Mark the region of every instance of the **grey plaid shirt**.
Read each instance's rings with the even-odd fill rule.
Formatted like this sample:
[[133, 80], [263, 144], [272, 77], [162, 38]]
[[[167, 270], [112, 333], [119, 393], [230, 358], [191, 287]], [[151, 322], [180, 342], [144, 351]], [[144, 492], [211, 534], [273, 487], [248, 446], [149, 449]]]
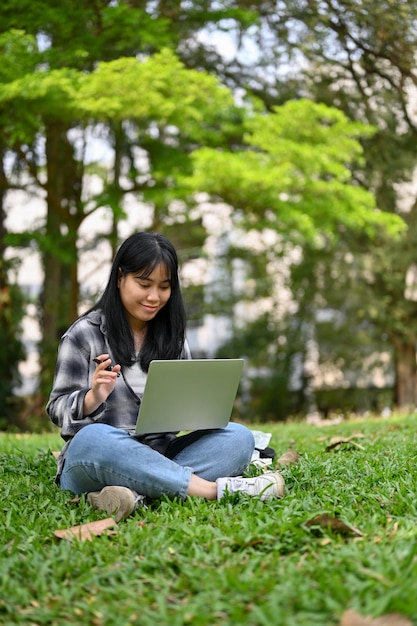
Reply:
[[[53, 386], [46, 409], [51, 421], [61, 428], [61, 437], [68, 442], [84, 426], [95, 423], [104, 423], [134, 433], [140, 400], [125, 379], [122, 367], [122, 375], [118, 378], [114, 389], [105, 402], [89, 415], [84, 417], [83, 410], [84, 397], [91, 387], [91, 379], [96, 367], [93, 358], [107, 352], [114, 363], [115, 361], [108, 344], [105, 320], [104, 315], [99, 311], [94, 311], [74, 322], [62, 337], [59, 347]], [[167, 438], [160, 434], [156, 436], [148, 436], [142, 440], [155, 448], [163, 450], [164, 446], [163, 440]], [[58, 460], [58, 476], [62, 470], [67, 445], [64, 447]], [[191, 355], [187, 343], [181, 358], [190, 359]]]

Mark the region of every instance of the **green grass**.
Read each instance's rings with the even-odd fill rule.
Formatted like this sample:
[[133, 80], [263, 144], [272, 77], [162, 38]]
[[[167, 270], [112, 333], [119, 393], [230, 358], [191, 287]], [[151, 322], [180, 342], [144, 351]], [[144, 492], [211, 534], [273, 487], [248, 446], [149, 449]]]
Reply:
[[[377, 418], [318, 428], [303, 424], [267, 425], [253, 427], [274, 433], [271, 443], [280, 455], [291, 447], [301, 453], [300, 462], [282, 469], [289, 491], [284, 499], [264, 502], [236, 495], [219, 502], [159, 500], [118, 525], [117, 534], [83, 542], [55, 539], [53, 531], [106, 517], [88, 506], [84, 498], [76, 505], [69, 493], [58, 490], [53, 481], [55, 462], [50, 451], [61, 448], [59, 435], [0, 435], [1, 553], [0, 624], [51, 625], [87, 624], [92, 626], [169, 625], [331, 626], [339, 624], [342, 613], [349, 608], [371, 617], [398, 611], [417, 623], [417, 414], [406, 417]], [[326, 530], [318, 535], [304, 525], [311, 517], [324, 512], [339, 517], [362, 531], [362, 538], [346, 538]], [[346, 436], [360, 432], [366, 436], [356, 441], [365, 449], [352, 446], [326, 452], [326, 446], [334, 435]]]

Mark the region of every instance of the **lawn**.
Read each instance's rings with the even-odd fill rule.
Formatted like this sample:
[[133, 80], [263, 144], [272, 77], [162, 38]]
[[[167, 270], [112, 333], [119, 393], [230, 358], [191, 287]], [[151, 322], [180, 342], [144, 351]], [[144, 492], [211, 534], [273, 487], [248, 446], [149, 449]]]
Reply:
[[[157, 500], [115, 527], [114, 533], [96, 536], [90, 541], [58, 539], [53, 531], [101, 519], [107, 515], [92, 510], [83, 497], [76, 503], [69, 492], [60, 491], [54, 484], [55, 461], [51, 452], [62, 446], [58, 434], [20, 435], [0, 434], [1, 552], [0, 624], [122, 626], [135, 623], [140, 626], [169, 625], [328, 626], [340, 624], [343, 614], [350, 609], [370, 618], [398, 612], [417, 625], [417, 414], [406, 416], [347, 421], [339, 425], [320, 427], [295, 423], [252, 426], [273, 433], [271, 444], [280, 455], [291, 448], [300, 453], [298, 462], [281, 467], [288, 487], [285, 499], [263, 502], [240, 495], [230, 496], [219, 502]], [[344, 529], [308, 523], [310, 519], [325, 513], [348, 526]], [[334, 444], [334, 437], [347, 439], [355, 434], [351, 440]]]

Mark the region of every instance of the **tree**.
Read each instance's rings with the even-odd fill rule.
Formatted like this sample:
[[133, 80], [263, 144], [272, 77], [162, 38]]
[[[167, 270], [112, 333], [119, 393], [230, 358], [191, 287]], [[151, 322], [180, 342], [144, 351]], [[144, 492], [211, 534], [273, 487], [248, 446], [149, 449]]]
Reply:
[[[365, 0], [360, 2], [321, 0], [287, 0], [283, 3], [265, 2], [258, 8], [258, 20], [251, 30], [252, 40], [258, 48], [245, 69], [245, 76], [252, 75], [247, 83], [269, 109], [287, 100], [306, 96], [344, 111], [350, 119], [371, 124], [378, 132], [361, 140], [364, 150], [364, 159], [352, 166], [354, 179], [374, 194], [378, 210], [399, 215], [408, 226], [405, 237], [396, 241], [381, 233], [373, 241], [363, 236], [349, 238], [350, 251], [355, 257], [355, 279], [350, 276], [352, 288], [359, 290], [363, 299], [357, 311], [356, 322], [360, 324], [365, 310], [372, 311], [367, 320], [380, 336], [387, 336], [391, 346], [395, 371], [395, 404], [400, 407], [415, 407], [417, 399], [417, 368], [415, 352], [417, 335], [417, 302], [408, 296], [408, 281], [416, 262], [414, 239], [417, 206], [413, 182], [416, 163], [415, 143], [416, 139], [415, 92], [417, 77], [415, 58], [417, 46], [417, 3], [398, 0]], [[328, 257], [329, 269], [334, 264], [336, 249], [330, 245]], [[408, 193], [408, 202], [404, 202], [404, 185]]]
[[[329, 3], [311, 3], [309, 13], [301, 19], [316, 40], [316, 45], [312, 46], [315, 55], [309, 57], [319, 68], [310, 84], [313, 92], [329, 103], [339, 100], [339, 105], [354, 119], [365, 120], [378, 128], [378, 132], [364, 143], [366, 166], [356, 175], [375, 194], [379, 209], [401, 215], [408, 226], [405, 238], [396, 243], [382, 235], [375, 241], [368, 242], [365, 257], [357, 245], [351, 249], [364, 260], [358, 263], [357, 280], [366, 286], [371, 302], [369, 319], [378, 330], [388, 336], [392, 348], [395, 371], [395, 403], [401, 407], [415, 407], [417, 400], [417, 373], [416, 352], [417, 330], [417, 302], [407, 298], [406, 284], [408, 273], [416, 261], [415, 242], [417, 203], [414, 197], [406, 211], [401, 198], [402, 183], [411, 182], [417, 162], [415, 148], [417, 126], [412, 113], [417, 75], [415, 63], [417, 6], [415, 2], [395, 2], [377, 3], [369, 0], [359, 5], [343, 2], [336, 7]], [[332, 55], [326, 45], [331, 37], [336, 44]], [[300, 6], [293, 16], [300, 19]], [[372, 302], [378, 302], [378, 307], [372, 306]]]
[[[85, 164], [76, 158], [74, 147], [68, 139], [68, 131], [75, 119], [90, 126], [106, 123], [130, 125], [130, 132], [138, 135], [145, 134], [150, 126], [162, 133], [169, 133], [164, 129], [175, 128], [172, 144], [178, 143], [175, 135], [180, 135], [183, 146], [170, 149], [181, 154], [182, 166], [186, 166], [186, 143], [208, 141], [205, 136], [216, 132], [211, 118], [218, 118], [218, 111], [233, 107], [232, 94], [218, 86], [214, 78], [184, 68], [168, 50], [143, 61], [131, 58], [101, 63], [88, 75], [66, 70], [40, 71], [4, 85], [1, 102], [29, 102], [37, 111], [46, 136], [46, 181], [41, 182], [40, 166], [36, 163], [36, 183], [45, 190], [48, 208], [45, 233], [32, 233], [43, 252], [45, 279], [43, 295], [43, 353], [44, 357], [43, 370], [50, 383], [50, 362], [54, 360], [58, 336], [77, 315], [78, 295], [77, 262], [77, 232], [84, 218], [109, 199], [110, 189], [106, 189], [96, 198], [83, 199], [82, 194]], [[162, 168], [154, 152], [153, 168], [144, 183], [138, 183], [138, 165], [133, 163], [125, 188], [118, 180], [119, 195], [135, 192], [147, 199], [157, 195], [149, 179], [156, 180]], [[155, 212], [154, 223], [161, 231], [169, 206], [169, 188], [164, 197], [164, 214]], [[138, 99], [137, 94], [143, 91], [148, 94], [146, 101]]]
[[[416, 120], [415, 113], [417, 5], [414, 1], [388, 0], [342, 1], [335, 4], [330, 0], [288, 0], [280, 3], [274, 1], [258, 3], [228, 3], [229, 7], [245, 10], [245, 19], [221, 24], [236, 52], [226, 60], [220, 48], [213, 46], [208, 55], [204, 43], [181, 46], [182, 57], [191, 67], [209, 64], [233, 88], [242, 89], [256, 96], [271, 110], [278, 104], [305, 96], [338, 108], [346, 113], [350, 119], [362, 121], [375, 127], [377, 132], [361, 140], [364, 150], [364, 159], [354, 164], [353, 178], [362, 186], [369, 189], [376, 197], [376, 206], [382, 211], [399, 215], [407, 225], [407, 235], [395, 241], [381, 232], [373, 241], [363, 236], [348, 237], [350, 252], [356, 256], [355, 275], [348, 274], [350, 289], [358, 291], [356, 324], [363, 324], [364, 311], [373, 311], [366, 320], [372, 336], [389, 338], [395, 371], [395, 388], [394, 403], [400, 407], [414, 407], [417, 401], [416, 328], [416, 300], [407, 284], [415, 266], [414, 230], [416, 203], [412, 184], [416, 162], [415, 147]], [[327, 257], [329, 270], [337, 260], [337, 249], [330, 244]], [[405, 209], [402, 190], [404, 182], [408, 185], [410, 197]], [[251, 54], [245, 53], [245, 46], [249, 43]], [[348, 316], [352, 321], [354, 312], [350, 307]], [[385, 339], [379, 347], [385, 349]], [[207, 55], [211, 60], [204, 64]]]
[[[0, 7], [1, 27], [8, 36], [22, 42], [23, 70], [15, 75], [11, 72], [3, 81], [0, 104], [15, 111], [5, 145], [32, 185], [47, 195], [48, 216], [43, 232], [28, 233], [21, 241], [35, 240], [42, 251], [45, 271], [42, 316], [44, 332], [42, 374], [46, 388], [50, 385], [56, 345], [60, 332], [75, 317], [78, 299], [77, 262], [77, 231], [84, 218], [99, 206], [108, 206], [114, 215], [114, 226], [109, 236], [113, 246], [117, 245], [117, 223], [123, 216], [123, 196], [132, 194], [153, 208], [153, 225], [159, 229], [171, 229], [181, 240], [184, 234], [177, 227], [178, 221], [192, 226], [200, 243], [204, 235], [200, 222], [191, 218], [187, 208], [195, 202], [187, 187], [193, 164], [198, 166], [192, 189], [200, 189], [203, 181], [209, 191], [227, 197], [225, 189], [214, 188], [198, 169], [211, 153], [218, 168], [226, 167], [229, 161], [246, 172], [240, 179], [247, 185], [240, 196], [230, 197], [239, 217], [244, 212], [249, 219], [245, 227], [261, 228], [270, 225], [270, 201], [274, 215], [273, 226], [285, 226], [286, 236], [302, 226], [304, 235], [313, 236], [321, 208], [313, 201], [318, 192], [337, 202], [339, 208], [350, 207], [342, 222], [356, 224], [361, 220], [368, 227], [381, 217], [372, 211], [372, 198], [342, 181], [348, 172], [340, 161], [330, 181], [315, 180], [321, 168], [305, 173], [301, 165], [309, 163], [307, 128], [303, 154], [295, 150], [295, 142], [289, 138], [293, 158], [297, 158], [302, 172], [292, 171], [289, 163], [284, 171], [287, 187], [273, 184], [279, 156], [264, 150], [261, 126], [270, 124], [267, 112], [254, 116], [252, 107], [234, 105], [229, 91], [219, 88], [218, 79], [208, 77], [200, 70], [211, 69], [227, 84], [257, 90], [252, 69], [237, 61], [226, 65], [214, 50], [201, 54], [210, 47], [201, 43], [201, 29], [208, 24], [228, 28], [229, 23], [238, 37], [273, 15], [264, 2], [260, 8], [232, 1], [225, 7], [213, 2], [199, 1], [184, 8], [180, 3], [103, 2], [99, 8], [95, 2], [55, 4], [48, 0], [29, 5], [23, 0], [10, 0]], [[112, 176], [99, 163], [86, 163], [84, 151], [88, 135], [93, 128], [107, 141], [114, 157]], [[259, 148], [250, 149], [242, 140], [243, 121], [249, 113], [259, 129], [247, 125], [248, 132], [258, 135]], [[101, 194], [87, 197], [84, 184], [87, 174], [93, 171], [103, 179]], [[255, 168], [267, 190], [261, 194], [251, 192], [249, 166]], [[300, 202], [290, 188], [290, 202], [284, 202], [282, 198], [292, 184], [298, 184], [309, 182], [299, 190], [300, 197], [311, 202]], [[191, 160], [190, 155], [202, 146], [216, 149]], [[325, 218], [328, 227], [340, 221], [331, 210]], [[183, 62], [168, 52], [168, 48], [177, 50]], [[272, 100], [264, 89], [264, 100], [269, 107]], [[9, 30], [17, 27], [24, 29], [24, 34]], [[303, 210], [311, 206], [311, 214], [303, 215]], [[272, 124], [277, 124], [278, 115], [274, 114]], [[360, 210], [355, 212], [356, 201], [360, 202]], [[245, 211], [253, 203], [254, 211]], [[330, 165], [322, 162], [323, 171]], [[276, 192], [282, 194], [277, 203]], [[9, 55], [10, 68], [14, 57]]]
[[250, 115], [245, 124], [245, 149], [233, 153], [207, 148], [196, 149], [192, 157], [195, 164], [192, 183], [195, 187], [216, 195], [239, 211], [246, 227], [269, 228], [285, 234], [294, 242], [317, 238], [318, 231], [330, 237], [337, 237], [337, 228], [360, 229], [372, 234], [378, 226], [385, 227], [388, 236], [397, 235], [402, 229], [402, 219], [376, 209], [374, 197], [362, 187], [355, 184], [349, 167], [363, 155], [358, 139], [362, 136], [371, 136], [373, 128], [359, 123], [352, 123], [341, 111], [307, 100], [298, 100], [276, 107], [268, 116], [263, 113]]
[[[52, 2], [41, 2], [32, 7], [18, 0], [3, 5], [0, 11], [2, 27], [9, 42], [6, 59], [13, 66], [18, 42], [25, 60], [24, 70], [15, 75], [11, 72], [5, 77], [2, 94], [2, 106], [16, 111], [7, 138], [8, 158], [13, 156], [33, 186], [46, 195], [47, 217], [44, 232], [25, 233], [19, 240], [9, 238], [9, 242], [24, 245], [32, 238], [41, 250], [45, 274], [41, 314], [43, 333], [41, 362], [42, 390], [46, 394], [51, 382], [57, 341], [64, 328], [76, 317], [79, 297], [77, 274], [77, 232], [85, 217], [100, 205], [107, 204], [114, 214], [116, 224], [123, 216], [123, 196], [129, 193], [154, 204], [154, 227], [163, 230], [172, 198], [182, 196], [174, 188], [175, 172], [187, 166], [187, 152], [203, 139], [209, 143], [219, 139], [220, 112], [232, 107], [231, 95], [218, 88], [216, 79], [206, 77], [200, 72], [188, 72], [166, 52], [149, 66], [144, 63], [152, 52], [177, 40], [168, 30], [169, 20], [127, 2], [105, 3], [100, 7], [88, 2], [81, 7], [70, 2], [58, 7]], [[85, 197], [85, 177], [94, 165], [87, 166], [82, 148], [93, 125], [107, 138], [114, 155], [114, 176], [107, 182], [108, 173], [101, 170], [105, 183], [97, 198]], [[142, 144], [148, 159], [134, 159], [135, 148]], [[116, 225], [109, 235], [114, 249], [118, 245]], [[184, 209], [180, 218], [192, 223]], [[25, 31], [6, 30], [18, 26]], [[110, 93], [103, 94], [103, 85]]]
[[[21, 381], [19, 370], [19, 364], [25, 357], [25, 352], [22, 340], [22, 321], [24, 316], [25, 298], [14, 277], [18, 262], [16, 258], [9, 254], [9, 235], [6, 225], [6, 210], [5, 201], [10, 184], [6, 167], [6, 157], [8, 153], [8, 145], [21, 133], [24, 122], [14, 125], [11, 120], [15, 111], [6, 106], [0, 106], [0, 125], [2, 129], [0, 137], [0, 339], [2, 347], [0, 358], [0, 418], [2, 427], [7, 423], [17, 424], [19, 407], [14, 391]], [[0, 83], [7, 82], [33, 68], [33, 63], [26, 54], [29, 49], [33, 53], [33, 40], [29, 37], [19, 36], [16, 32], [0, 36], [0, 51], [3, 60], [0, 70]]]
[[[194, 152], [195, 165], [193, 184], [235, 207], [235, 225], [244, 230], [275, 233], [275, 237], [268, 237], [256, 248], [256, 261], [262, 254], [261, 287], [257, 277], [250, 273], [240, 292], [234, 295], [233, 301], [247, 301], [248, 309], [243, 326], [235, 327], [234, 337], [218, 354], [223, 355], [238, 348], [248, 357], [252, 365], [271, 372], [270, 380], [266, 381], [265, 376], [253, 381], [252, 396], [263, 395], [262, 415], [271, 417], [271, 411], [281, 418], [289, 412], [305, 410], [312, 399], [308, 396], [309, 382], [307, 374], [299, 371], [303, 384], [299, 394], [287, 392], [299, 361], [307, 362], [312, 328], [317, 326], [317, 310], [341, 307], [346, 309], [346, 282], [343, 291], [333, 290], [344, 298], [337, 303], [331, 297], [336, 264], [332, 266], [332, 281], [324, 280], [323, 273], [315, 272], [329, 256], [329, 251], [345, 250], [348, 241], [360, 237], [370, 240], [384, 236], [395, 242], [403, 229], [402, 220], [390, 213], [384, 213], [376, 209], [374, 196], [355, 183], [351, 171], [356, 161], [362, 158], [363, 151], [358, 140], [362, 137], [371, 136], [374, 130], [359, 123], [352, 123], [341, 111], [305, 100], [298, 100], [274, 108], [272, 113], [252, 115], [246, 125], [246, 150], [231, 155], [206, 148]], [[255, 259], [235, 243], [229, 254], [246, 259], [249, 269]], [[284, 280], [280, 283], [292, 293], [288, 306], [288, 313], [279, 313], [284, 298], [278, 277]], [[285, 258], [292, 258], [296, 246], [303, 251], [302, 260], [289, 262], [290, 269], [285, 277]], [[264, 297], [269, 297], [269, 312], [259, 316], [260, 306]], [[331, 345], [334, 358], [340, 338], [335, 336]], [[328, 348], [322, 355], [322, 361], [331, 361], [331, 352]], [[303, 278], [296, 276], [305, 267]], [[338, 268], [345, 258], [341, 253]], [[250, 314], [250, 303], [256, 314]], [[324, 346], [324, 336], [319, 343]], [[247, 288], [254, 283], [254, 289]]]
[[17, 284], [10, 281], [10, 275], [13, 270], [14, 260], [6, 257], [6, 236], [4, 203], [6, 184], [6, 177], [4, 171], [0, 168], [0, 340], [2, 347], [0, 354], [0, 370], [2, 374], [0, 378], [0, 424], [2, 428], [7, 421], [15, 422], [18, 409], [16, 399], [14, 395], [14, 389], [20, 380], [18, 366], [20, 361], [24, 359], [25, 354], [22, 342], [22, 321], [24, 314], [24, 298], [21, 290]]

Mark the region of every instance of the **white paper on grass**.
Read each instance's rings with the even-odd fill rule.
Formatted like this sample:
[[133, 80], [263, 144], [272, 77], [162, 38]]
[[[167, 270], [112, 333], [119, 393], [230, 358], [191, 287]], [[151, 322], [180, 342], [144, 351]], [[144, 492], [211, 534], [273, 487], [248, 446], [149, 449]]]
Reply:
[[272, 434], [259, 431], [251, 430], [255, 440], [255, 448], [252, 455], [251, 462], [258, 461], [263, 465], [267, 465], [269, 463], [265, 461], [272, 462], [268, 459], [260, 459], [260, 454], [259, 450], [263, 450], [268, 447]]

